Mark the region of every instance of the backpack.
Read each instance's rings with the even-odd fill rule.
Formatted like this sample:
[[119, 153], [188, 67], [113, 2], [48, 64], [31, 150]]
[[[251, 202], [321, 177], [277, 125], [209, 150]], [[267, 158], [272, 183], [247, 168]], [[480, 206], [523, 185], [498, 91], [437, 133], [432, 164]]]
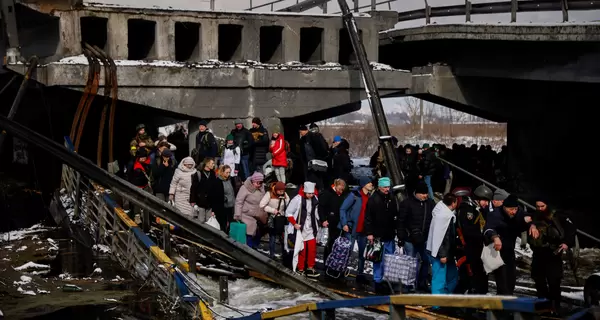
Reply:
[[284, 140], [284, 146], [286, 154], [292, 153], [291, 152], [291, 148], [289, 142], [286, 140]]

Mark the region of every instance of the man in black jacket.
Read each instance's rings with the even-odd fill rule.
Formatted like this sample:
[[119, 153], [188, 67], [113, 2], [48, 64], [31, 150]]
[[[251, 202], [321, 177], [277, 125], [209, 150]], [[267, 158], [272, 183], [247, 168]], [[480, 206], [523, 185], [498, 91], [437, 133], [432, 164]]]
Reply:
[[252, 162], [251, 160], [250, 170], [251, 172], [258, 171], [262, 171], [262, 167], [267, 161], [267, 153], [269, 153], [269, 148], [270, 138], [268, 132], [264, 127], [260, 119], [256, 117], [252, 119], [252, 127], [249, 131], [253, 138], [253, 142], [251, 156]]
[[323, 176], [326, 174], [328, 167], [309, 167], [309, 163], [313, 160], [318, 160], [323, 161], [326, 165], [326, 161], [328, 154], [328, 146], [324, 140], [312, 131], [309, 131], [307, 125], [301, 125], [299, 129], [300, 139], [301, 163], [304, 169], [305, 181], [316, 182], [318, 190], [323, 190]]
[[529, 230], [529, 234], [536, 240], [539, 236], [539, 232], [530, 217], [525, 216], [523, 211], [518, 208], [518, 197], [511, 195], [504, 200], [502, 207], [494, 209], [494, 211], [489, 213], [485, 228], [484, 235], [486, 241], [493, 242], [496, 251], [500, 251], [500, 256], [505, 264], [493, 272], [496, 283], [498, 295], [513, 295], [516, 282], [516, 273], [515, 248], [516, 238], [520, 236], [522, 232]]
[[169, 192], [171, 181], [174, 175], [176, 167], [172, 159], [172, 152], [168, 149], [164, 149], [158, 159], [152, 163], [153, 184], [152, 188], [156, 196], [163, 201], [168, 201], [169, 196]]
[[563, 277], [563, 261], [562, 256], [575, 245], [576, 228], [566, 216], [550, 209], [546, 200], [539, 200], [535, 202], [537, 210], [534, 215], [534, 222], [541, 236], [537, 239], [528, 239], [533, 253], [531, 267], [531, 275], [535, 283], [538, 298], [545, 298], [551, 301], [553, 305], [554, 312], [560, 315], [561, 288], [561, 281]]
[[348, 193], [346, 190], [346, 182], [341, 179], [336, 179], [331, 187], [327, 188], [321, 193], [319, 195], [319, 205], [318, 210], [322, 221], [328, 221], [328, 238], [324, 253], [323, 261], [326, 261], [331, 251], [334, 241], [340, 236], [342, 227], [340, 224], [340, 208]]
[[400, 204], [399, 213], [399, 226], [398, 234], [399, 246], [403, 246], [406, 254], [415, 257], [419, 254], [421, 261], [420, 268], [418, 273], [417, 286], [416, 290], [425, 292], [429, 290], [427, 288], [429, 265], [429, 259], [426, 250], [426, 242], [432, 217], [432, 211], [435, 205], [434, 201], [428, 197], [428, 189], [424, 182], [420, 182], [415, 189], [415, 193], [411, 195]]
[[[365, 232], [367, 235], [367, 239], [371, 244], [377, 237], [383, 245], [383, 254], [393, 254], [395, 251], [395, 245], [394, 240], [396, 236], [396, 232], [398, 219], [398, 208], [395, 196], [390, 192], [391, 180], [387, 177], [383, 177], [378, 180], [378, 190], [370, 197], [366, 207], [365, 218]], [[373, 276], [375, 288], [374, 288], [377, 293], [385, 294], [388, 287], [383, 284], [383, 261], [373, 263]]]
[[202, 120], [199, 124], [199, 131], [196, 137], [196, 144], [197, 156], [196, 163], [200, 163], [206, 158], [217, 158], [218, 148], [216, 140], [214, 136], [208, 129], [207, 125], [208, 125], [207, 121]]
[[241, 151], [241, 156], [240, 160], [241, 168], [241, 172], [238, 174], [243, 182], [244, 180], [250, 176], [250, 170], [249, 163], [250, 155], [254, 141], [253, 137], [249, 130], [243, 126], [243, 123], [241, 119], [235, 119], [235, 128], [231, 130], [231, 134], [234, 138], [235, 145], [239, 147]]
[[435, 173], [437, 161], [437, 157], [435, 149], [429, 147], [428, 142], [423, 145], [422, 157], [420, 169], [420, 178], [422, 178], [427, 185], [428, 189], [429, 198], [433, 199], [434, 197], [432, 185], [432, 178]]

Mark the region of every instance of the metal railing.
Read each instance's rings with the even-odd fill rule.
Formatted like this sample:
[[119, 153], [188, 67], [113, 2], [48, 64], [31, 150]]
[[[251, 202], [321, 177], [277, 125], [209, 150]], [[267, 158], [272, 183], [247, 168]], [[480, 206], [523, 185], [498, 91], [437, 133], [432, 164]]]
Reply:
[[[465, 16], [465, 22], [471, 22], [471, 15], [484, 14], [511, 13], [511, 22], [517, 22], [517, 14], [523, 12], [561, 11], [563, 23], [569, 20], [569, 11], [600, 10], [600, 0], [509, 0], [486, 3], [473, 3], [469, 0], [465, 0], [463, 4], [444, 6], [429, 6], [427, 0], [424, 0], [424, 8], [407, 11], [398, 11], [398, 22], [425, 19], [426, 24], [431, 24], [431, 18], [455, 16]], [[270, 6], [271, 11], [287, 11], [300, 12], [315, 7], [307, 4], [303, 10], [287, 10], [287, 9], [310, 1], [302, 1], [296, 0], [296, 4], [283, 9], [275, 10], [274, 5], [290, 0], [275, 0], [259, 5], [253, 6], [253, 1], [250, 0], [250, 6], [246, 10], [250, 11]], [[370, 4], [359, 6], [359, 1], [353, 1], [354, 5], [354, 11], [357, 12], [364, 9], [375, 10], [379, 5], [388, 4], [389, 11], [391, 8], [391, 3], [398, 0], [386, 0], [378, 2], [375, 0], [371, 0]], [[323, 0], [318, 2], [323, 9], [323, 13], [327, 13], [327, 1]], [[339, 14], [342, 12], [339, 11], [332, 14]]]
[[409, 11], [399, 12], [398, 17], [398, 22], [421, 19], [425, 19], [426, 24], [431, 24], [431, 18], [438, 17], [458, 16], [465, 15], [465, 22], [471, 22], [471, 14], [482, 14], [511, 13], [511, 22], [517, 22], [517, 13], [522, 12], [562, 11], [563, 22], [569, 21], [569, 11], [600, 10], [600, 1], [590, 0], [527, 0], [523, 1], [515, 0], [501, 1], [489, 3], [471, 3], [471, 1], [465, 0], [465, 4], [457, 5], [432, 7], [428, 5], [427, 0], [424, 0], [425, 4], [425, 8]]
[[433, 306], [487, 310], [489, 319], [496, 319], [499, 313], [514, 312], [514, 319], [526, 319], [528, 315], [533, 315], [550, 309], [549, 300], [533, 298], [520, 298], [512, 296], [480, 296], [458, 295], [438, 295], [406, 294], [408, 295], [378, 296], [344, 300], [308, 303], [286, 308], [235, 318], [235, 320], [246, 320], [275, 319], [303, 313], [310, 313], [310, 319], [335, 319], [335, 310], [342, 308], [354, 308], [374, 306], [389, 306], [390, 319], [407, 320], [406, 306]]
[[[296, 4], [281, 9], [275, 10], [274, 5], [285, 2], [290, 0], [273, 0], [273, 1], [254, 6], [253, 5], [253, 0], [250, 0], [250, 5], [247, 11], [251, 11], [262, 8], [266, 7], [270, 7], [270, 11], [287, 12], [302, 12], [311, 9], [315, 7], [321, 7], [325, 15], [327, 12], [327, 3], [332, 0], [296, 0]], [[388, 4], [388, 9], [391, 10], [391, 3], [399, 0], [385, 0], [383, 1], [371, 0], [370, 4], [364, 5], [359, 5], [360, 0], [356, 0], [358, 1], [353, 1], [353, 12], [359, 12], [360, 10], [369, 8], [371, 11], [375, 11], [379, 5]], [[341, 14], [341, 11], [332, 13], [335, 14]]]
[[172, 310], [180, 306], [189, 314], [193, 316], [200, 315], [200, 319], [212, 319], [212, 315], [203, 300], [198, 295], [191, 292], [188, 283], [191, 279], [186, 276], [177, 268], [175, 263], [156, 245], [114, 200], [112, 192], [91, 181], [67, 165], [63, 165], [61, 184], [60, 200], [72, 223], [79, 224], [86, 228], [94, 239], [96, 244], [110, 248], [111, 252], [110, 257], [131, 273], [133, 277], [150, 284], [164, 294]]

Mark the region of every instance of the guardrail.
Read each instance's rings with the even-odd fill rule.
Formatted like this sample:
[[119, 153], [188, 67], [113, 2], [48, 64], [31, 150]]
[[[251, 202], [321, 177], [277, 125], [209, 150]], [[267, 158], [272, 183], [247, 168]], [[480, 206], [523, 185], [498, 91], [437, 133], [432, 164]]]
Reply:
[[78, 223], [83, 225], [95, 239], [95, 243], [110, 248], [111, 252], [111, 258], [117, 262], [134, 277], [146, 282], [158, 289], [165, 295], [173, 307], [181, 305], [188, 314], [207, 320], [212, 319], [212, 314], [202, 299], [188, 288], [189, 278], [176, 268], [176, 264], [156, 245], [114, 200], [112, 192], [88, 179], [67, 165], [63, 165], [61, 184], [60, 200], [67, 213], [71, 212], [72, 223]]
[[488, 319], [495, 319], [499, 313], [512, 312], [515, 319], [524, 319], [526, 315], [532, 315], [550, 309], [550, 301], [543, 299], [514, 297], [510, 296], [486, 296], [464, 295], [427, 295], [416, 294], [408, 295], [378, 296], [344, 300], [337, 300], [303, 304], [277, 310], [254, 314], [233, 319], [240, 320], [274, 319], [304, 313], [309, 313], [311, 319], [334, 319], [336, 309], [343, 308], [355, 308], [382, 305], [389, 305], [390, 319], [407, 320], [405, 306], [432, 306], [458, 308], [480, 309], [488, 311]]
[[465, 15], [465, 22], [471, 22], [471, 14], [482, 14], [511, 13], [511, 22], [517, 22], [517, 12], [523, 12], [562, 11], [563, 22], [567, 22], [569, 18], [568, 11], [600, 10], [600, 1], [588, 0], [528, 0], [522, 1], [516, 0], [492, 2], [493, 3], [471, 3], [471, 1], [465, 0], [465, 5], [458, 5], [431, 7], [427, 4], [427, 0], [425, 0], [425, 8], [410, 11], [398, 12], [398, 22], [421, 19], [425, 18], [426, 24], [430, 24], [433, 17], [461, 16]]
[[[424, 8], [407, 11], [402, 11], [398, 12], [398, 22], [425, 19], [425, 24], [431, 24], [431, 18], [454, 16], [465, 16], [465, 22], [471, 22], [471, 15], [482, 14], [511, 13], [511, 22], [517, 22], [517, 13], [522, 12], [530, 12], [561, 11], [563, 22], [569, 21], [569, 11], [600, 10], [600, 1], [596, 0], [509, 0], [486, 3], [472, 3], [471, 1], [465, 0], [463, 4], [444, 6], [429, 6], [427, 0], [424, 0]], [[391, 8], [391, 3], [398, 0], [386, 0], [378, 2], [375, 0], [371, 0], [371, 3], [366, 5], [359, 5], [359, 1], [353, 1], [354, 5], [354, 12], [358, 12], [363, 9], [376, 10], [378, 5], [388, 4], [389, 11]], [[274, 5], [290, 0], [276, 0], [255, 6], [252, 5], [252, 0], [250, 0], [250, 7], [246, 10], [250, 11], [270, 6], [272, 11], [274, 11]], [[321, 0], [317, 6], [323, 7], [323, 13], [327, 13], [327, 2], [332, 0]], [[302, 9], [292, 10], [295, 12], [301, 12], [315, 7], [313, 3], [304, 5]], [[296, 4], [276, 11], [289, 11], [288, 8], [296, 7], [302, 4], [299, 0], [296, 0]], [[339, 11], [332, 14], [339, 14], [342, 12]]]

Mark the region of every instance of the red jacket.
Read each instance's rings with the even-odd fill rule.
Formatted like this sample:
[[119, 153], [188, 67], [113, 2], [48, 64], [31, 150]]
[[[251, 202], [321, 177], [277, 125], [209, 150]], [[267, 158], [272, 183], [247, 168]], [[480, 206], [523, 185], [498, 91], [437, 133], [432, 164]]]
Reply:
[[270, 147], [270, 151], [272, 154], [272, 167], [287, 167], [287, 157], [284, 138], [282, 134], [279, 134], [278, 138], [275, 140], [274, 144]]

